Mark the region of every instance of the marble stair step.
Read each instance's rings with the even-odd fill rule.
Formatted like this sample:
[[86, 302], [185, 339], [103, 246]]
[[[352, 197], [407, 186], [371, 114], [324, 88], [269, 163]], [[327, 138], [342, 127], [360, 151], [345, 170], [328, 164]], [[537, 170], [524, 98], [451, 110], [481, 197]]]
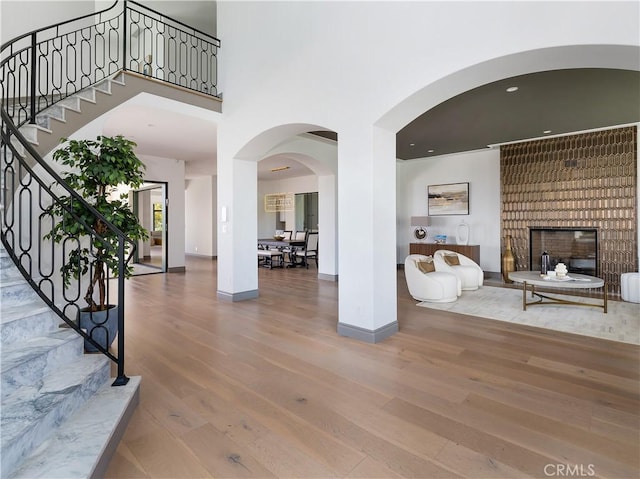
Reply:
[[110, 380], [95, 393], [81, 410], [76, 413], [58, 429], [16, 470], [7, 477], [14, 479], [22, 478], [27, 479], [40, 478], [57, 479], [102, 477], [114, 452], [139, 401], [139, 388], [141, 377], [131, 377], [127, 385], [123, 386], [113, 387]]
[[10, 346], [27, 340], [33, 337], [38, 337], [57, 330], [61, 321], [42, 300], [38, 299], [33, 301], [24, 303], [13, 307], [6, 307], [2, 304], [0, 318], [0, 343], [4, 346]]
[[[13, 262], [12, 258], [7, 254], [4, 256], [0, 256], [0, 279], [3, 283], [6, 282], [15, 282], [24, 281], [26, 286], [27, 283], [22, 274], [18, 268]], [[32, 274], [32, 278], [36, 283], [43, 278], [40, 276], [38, 271], [34, 271]], [[30, 269], [26, 266], [27, 271]], [[25, 264], [29, 262], [25, 260]]]
[[60, 328], [45, 335], [12, 345], [3, 346], [1, 352], [0, 370], [1, 394], [4, 407], [4, 399], [22, 386], [37, 383], [66, 363], [76, 361], [83, 355], [84, 345], [84, 339], [72, 329], [66, 328]]
[[0, 282], [0, 300], [5, 307], [11, 307], [18, 306], [27, 302], [32, 302], [39, 297], [22, 276], [18, 278], [3, 278]]
[[10, 281], [17, 280], [23, 278], [22, 274], [18, 269], [13, 263], [12, 259], [7, 255], [0, 258], [0, 280], [5, 281]]
[[8, 397], [4, 398], [0, 418], [0, 426], [2, 430], [2, 436], [0, 440], [2, 459], [1, 476], [6, 477], [9, 472], [13, 470], [44, 441], [49, 437], [58, 426], [70, 417], [86, 403], [97, 390], [109, 380], [110, 361], [102, 355], [81, 355], [76, 361], [60, 364], [56, 370], [38, 380], [14, 390]]
[[[5, 268], [9, 269], [14, 266], [11, 258], [7, 252], [6, 251], [3, 244], [1, 242], [0, 245], [0, 270], [4, 270]], [[3, 183], [2, 184], [4, 185], [3, 179], [0, 179]]]

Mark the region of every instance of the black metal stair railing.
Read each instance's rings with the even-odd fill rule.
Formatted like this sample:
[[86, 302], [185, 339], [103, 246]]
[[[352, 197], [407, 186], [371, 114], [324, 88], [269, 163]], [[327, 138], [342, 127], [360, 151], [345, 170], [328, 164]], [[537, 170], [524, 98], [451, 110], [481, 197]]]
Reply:
[[[92, 207], [76, 192], [68, 186], [48, 164], [37, 162], [39, 155], [18, 130], [13, 130], [7, 113], [2, 108], [2, 138], [0, 155], [2, 166], [2, 179], [1, 240], [7, 252], [30, 285], [53, 311], [68, 325], [117, 365], [117, 377], [113, 385], [124, 385], [129, 381], [124, 372], [124, 342], [125, 278], [124, 273], [136, 245]], [[111, 276], [109, 269], [105, 268], [108, 302], [118, 304], [117, 313], [118, 317], [117, 352], [108, 350], [80, 327], [79, 314], [83, 307], [83, 293], [94, 274], [93, 267], [89, 266], [84, 274], [68, 284], [64, 282], [61, 270], [74, 250], [90, 247], [95, 244], [101, 244], [108, 254], [118, 258], [117, 275]], [[60, 205], [71, 217], [78, 231], [78, 237], [65, 240], [62, 244], [55, 243], [46, 237], [56, 223], [64, 220], [51, 214], [49, 207], [54, 204]], [[69, 207], [69, 202], [63, 201], [64, 197], [70, 197], [103, 223], [106, 229], [100, 235], [89, 221], [76, 215], [77, 208]], [[97, 331], [102, 331], [108, 343], [113, 339], [109, 337], [106, 327], [99, 326]], [[15, 143], [20, 144], [24, 150], [21, 155]], [[116, 238], [110, 245], [107, 236]]]
[[217, 55], [221, 40], [132, 1], [116, 2], [106, 10], [24, 34], [2, 46], [2, 68], [0, 74], [3, 104], [16, 127], [28, 122], [35, 123], [37, 114], [59, 101], [122, 71], [133, 71], [178, 86], [212, 96], [217, 97]]
[[[20, 127], [28, 123], [35, 124], [40, 113], [62, 100], [110, 78], [122, 71], [134, 71], [168, 83], [217, 97], [217, 52], [220, 45], [219, 40], [132, 1], [116, 2], [107, 9], [25, 34], [4, 44], [0, 49], [1, 142], [0, 147], [0, 230], [2, 243], [20, 271], [39, 296], [72, 328], [118, 365], [115, 385], [125, 384], [128, 380], [124, 371], [124, 314], [125, 272], [136, 246], [60, 178], [57, 172], [41, 156], [20, 131]], [[113, 244], [118, 258], [118, 275], [106, 270], [109, 303], [118, 303], [118, 333], [117, 350], [106, 350], [79, 327], [78, 314], [81, 308], [82, 293], [93, 274], [90, 268], [70, 284], [64, 282], [61, 269], [74, 249], [83, 248], [103, 238], [92, 226], [98, 218], [107, 228], [100, 233], [118, 239], [114, 241], [99, 241], [103, 245]], [[74, 211], [67, 210], [79, 228], [89, 234], [89, 240], [72, 239], [56, 245], [45, 236], [60, 219], [50, 213], [52, 203], [66, 208], [65, 198], [82, 204], [93, 216], [91, 221], [75, 216]]]

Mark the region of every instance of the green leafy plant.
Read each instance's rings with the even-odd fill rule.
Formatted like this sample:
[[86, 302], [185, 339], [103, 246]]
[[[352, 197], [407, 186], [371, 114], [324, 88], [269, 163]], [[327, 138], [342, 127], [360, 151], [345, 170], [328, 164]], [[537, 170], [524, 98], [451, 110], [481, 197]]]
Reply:
[[[144, 165], [133, 152], [136, 143], [119, 135], [114, 137], [99, 136], [94, 140], [61, 140], [65, 145], [54, 152], [53, 159], [72, 169], [61, 177], [110, 223], [132, 241], [148, 239], [148, 233], [140, 224], [138, 219], [128, 206], [125, 193], [113, 199], [114, 190], [122, 184], [136, 189], [143, 183]], [[120, 272], [118, 261], [118, 237], [117, 233], [79, 201], [70, 195], [47, 209], [47, 213], [56, 220], [46, 238], [66, 246], [74, 245], [68, 253], [65, 264], [61, 268], [65, 286], [69, 286], [72, 279], [77, 279], [91, 271], [91, 278], [84, 298], [90, 311], [102, 311], [108, 309], [106, 294], [106, 274], [108, 269], [114, 277], [122, 273], [127, 279], [132, 273], [132, 266], [126, 265]], [[98, 301], [94, 300], [94, 289], [98, 286]], [[89, 228], [75, 219], [80, 218]]]

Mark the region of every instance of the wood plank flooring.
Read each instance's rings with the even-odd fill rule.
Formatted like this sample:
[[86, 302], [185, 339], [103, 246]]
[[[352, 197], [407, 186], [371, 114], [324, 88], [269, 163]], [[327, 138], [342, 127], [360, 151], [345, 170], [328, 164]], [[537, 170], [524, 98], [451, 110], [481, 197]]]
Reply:
[[106, 478], [273, 478], [480, 478], [587, 477], [631, 479], [639, 477], [640, 421], [639, 417], [640, 347], [417, 307], [408, 294], [402, 270], [398, 272], [398, 309], [399, 333], [376, 346], [336, 335], [338, 283], [316, 280], [317, 269], [259, 269], [260, 298], [234, 304], [216, 299], [216, 261], [187, 257], [187, 273], [138, 276], [127, 282], [126, 374], [142, 376], [141, 402], [109, 467]]

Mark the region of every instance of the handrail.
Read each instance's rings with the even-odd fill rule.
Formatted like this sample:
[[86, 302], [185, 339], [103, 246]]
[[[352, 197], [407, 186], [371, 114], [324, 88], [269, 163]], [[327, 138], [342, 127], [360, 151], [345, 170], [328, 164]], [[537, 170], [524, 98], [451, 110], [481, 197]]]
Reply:
[[180, 21], [167, 16], [166, 15], [151, 8], [143, 5], [133, 0], [125, 0], [125, 3], [131, 3], [136, 5], [153, 13], [171, 20], [171, 21], [197, 33], [204, 36], [209, 37], [220, 46], [220, 40], [200, 30], [190, 26]]
[[[0, 238], [7, 252], [30, 285], [63, 321], [97, 349], [117, 364], [117, 377], [113, 385], [124, 385], [128, 380], [124, 372], [124, 275], [136, 245], [68, 185], [29, 142], [19, 128], [27, 123], [37, 123], [39, 114], [64, 99], [126, 70], [136, 71], [160, 80], [217, 97], [217, 50], [220, 46], [219, 40], [136, 2], [116, 2], [105, 9], [20, 35], [0, 47], [0, 97], [1, 136], [0, 151], [0, 185], [2, 192], [0, 206]], [[109, 302], [115, 300], [118, 304], [118, 342], [117, 353], [108, 350], [80, 328], [78, 317], [81, 308], [78, 303], [87, 280], [87, 275], [80, 275], [73, 284], [65, 283], [60, 270], [74, 250], [87, 247], [79, 238], [65, 240], [59, 248], [45, 236], [60, 219], [51, 214], [51, 204], [59, 205], [91, 239], [90, 244], [97, 240], [107, 248], [113, 247], [91, 227], [96, 218], [101, 219], [108, 233], [118, 239], [114, 243], [118, 258], [117, 277], [107, 278], [117, 282], [117, 288], [111, 289], [107, 280]], [[92, 221], [81, 218], [64, 204], [77, 202], [93, 215]], [[89, 280], [93, 275], [90, 266], [87, 272]], [[116, 5], [123, 4], [121, 11], [116, 12]]]
[[[123, 57], [129, 58], [123, 66], [124, 70], [137, 71], [151, 77], [209, 95], [217, 97], [217, 52], [221, 44], [219, 39], [132, 0], [124, 0], [124, 10], [125, 16], [124, 29], [129, 32], [123, 39]], [[178, 59], [175, 55], [180, 50], [187, 52]]]
[[8, 41], [0, 47], [0, 53], [10, 46], [22, 39], [47, 30], [60, 27], [89, 17], [101, 16], [101, 14], [111, 10], [113, 8], [118, 4], [118, 0], [115, 0], [113, 4], [109, 7], [100, 11], [91, 13], [78, 17], [55, 24], [39, 28], [30, 32], [21, 35]]
[[[87, 14], [55, 24], [39, 28], [19, 36], [7, 42], [0, 47], [0, 56], [8, 47], [13, 50], [13, 46], [20, 44], [21, 40], [28, 38], [30, 39], [28, 48], [35, 52], [38, 42], [37, 43], [38, 34], [51, 30], [55, 30], [56, 38], [60, 36], [60, 27], [79, 22], [88, 18], [97, 16], [100, 22], [103, 13], [105, 13], [116, 7], [118, 0], [115, 0], [113, 4], [109, 7], [100, 11]], [[36, 71], [36, 54], [30, 54], [30, 66], [31, 72], [29, 86], [29, 95], [31, 99], [36, 98], [37, 75], [33, 73]], [[35, 125], [37, 112], [37, 103], [31, 100], [29, 112], [29, 122]], [[10, 53], [0, 64], [3, 68], [6, 62], [11, 58], [23, 52], [24, 48]], [[3, 94], [3, 100], [5, 99]]]

